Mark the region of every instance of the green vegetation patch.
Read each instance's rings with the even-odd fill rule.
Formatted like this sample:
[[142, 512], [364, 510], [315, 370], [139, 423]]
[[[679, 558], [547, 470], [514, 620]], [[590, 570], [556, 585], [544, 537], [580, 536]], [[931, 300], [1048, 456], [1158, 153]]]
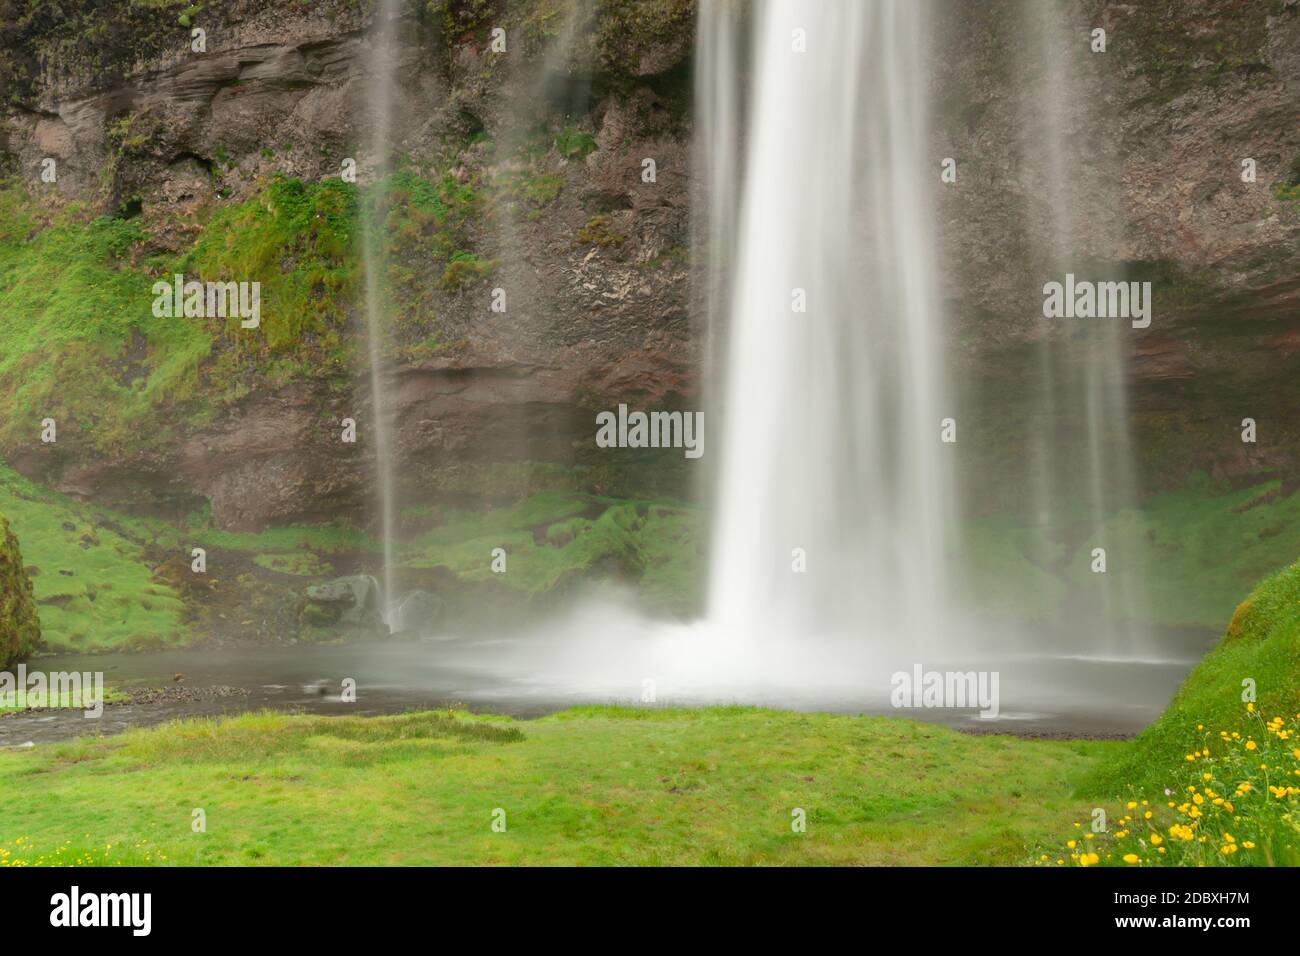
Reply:
[[335, 178], [312, 184], [276, 173], [247, 201], [221, 209], [207, 223], [191, 251], [181, 261], [178, 270], [203, 281], [258, 281], [261, 289], [261, 326], [254, 332], [240, 329], [238, 316], [225, 320], [224, 334], [231, 347], [219, 359], [212, 375], [226, 380], [253, 355], [262, 363], [278, 353], [292, 353], [301, 361], [312, 361], [316, 372], [347, 371], [351, 353], [346, 339], [352, 303], [357, 293], [359, 272], [356, 253], [358, 204], [356, 187]]
[[[686, 711], [588, 707], [528, 723], [442, 712], [378, 718], [334, 718], [257, 714], [219, 721], [191, 721], [103, 740], [88, 738], [27, 752], [0, 752], [0, 844], [26, 862], [49, 858], [59, 846], [112, 848], [135, 861], [180, 864], [642, 864], [1003, 864], [1023, 861], [1029, 847], [1058, 831], [1084, 809], [1069, 795], [1073, 780], [1117, 746], [1102, 742], [1033, 741], [961, 734], [940, 727], [896, 719], [800, 714], [730, 707]], [[208, 807], [206, 834], [190, 832], [189, 808]], [[492, 830], [496, 811], [504, 812], [504, 832]], [[806, 832], [796, 832], [797, 810], [806, 821]]]
[[971, 520], [964, 526], [965, 562], [972, 593], [984, 610], [1041, 618], [1055, 616], [1070, 593], [1085, 593], [1099, 583], [1091, 568], [1093, 548], [1106, 547], [1111, 560], [1130, 552], [1137, 555], [1136, 563], [1123, 559], [1143, 603], [1138, 610], [1143, 617], [1160, 625], [1223, 628], [1240, 597], [1264, 576], [1300, 555], [1300, 495], [1286, 494], [1279, 480], [1233, 490], [1198, 473], [1182, 488], [1156, 495], [1139, 508], [1120, 511], [1067, 546], [1064, 541], [1048, 537], [1015, 515], [1004, 514]]
[[[1268, 720], [1279, 715], [1291, 721], [1300, 709], [1300, 564], [1293, 564], [1261, 582], [1235, 612], [1220, 644], [1192, 671], [1165, 713], [1087, 781], [1089, 792], [1123, 793], [1130, 787], [1159, 795], [1165, 787], [1180, 782], [1178, 775], [1187, 762], [1186, 754], [1201, 750], [1206, 734], [1255, 734], [1256, 714]], [[1249, 690], [1255, 695], [1251, 712], [1246, 711], [1244, 694]], [[1280, 780], [1290, 776], [1290, 768], [1283, 768]], [[1300, 746], [1300, 737], [1292, 746]]]
[[332, 567], [318, 556], [310, 551], [297, 551], [288, 553], [268, 554], [259, 554], [254, 557], [254, 562], [260, 567], [287, 575], [320, 577], [331, 573]]
[[[580, 578], [610, 578], [637, 585], [647, 608], [682, 615], [699, 607], [702, 563], [699, 551], [700, 521], [698, 510], [673, 500], [629, 502], [586, 495], [547, 494], [532, 496], [510, 507], [476, 512], [436, 509], [429, 515], [435, 526], [402, 545], [399, 560], [408, 568], [447, 568], [464, 581], [493, 582], [526, 595], [542, 595]], [[499, 547], [507, 552], [507, 574], [492, 571], [492, 553]]]
[[[139, 221], [90, 216], [78, 203], [50, 210], [13, 185], [0, 189], [0, 450], [34, 442], [42, 419], [55, 418], [61, 440], [73, 439], [111, 453], [172, 444], [179, 429], [202, 420], [213, 405], [242, 397], [256, 380], [272, 382], [345, 372], [351, 359], [346, 331], [356, 284], [355, 188], [334, 179], [314, 185], [277, 175], [261, 185], [249, 200], [216, 211], [202, 228], [192, 248], [177, 259], [144, 254], [150, 241]], [[239, 329], [239, 319], [155, 318], [153, 285], [179, 274], [196, 281], [260, 283], [260, 328]]]
[[153, 647], [177, 643], [191, 637], [183, 622], [184, 604], [169, 585], [155, 578], [141, 544], [117, 530], [92, 520], [90, 509], [75, 504], [22, 478], [7, 468], [0, 468], [0, 508], [23, 543], [23, 558], [30, 572], [45, 648], [54, 652]]
[[5, 518], [0, 514], [0, 668], [7, 668], [10, 664], [24, 659], [37, 647], [41, 635], [30, 579], [25, 569], [18, 541]]
[[89, 216], [76, 204], [47, 214], [16, 187], [0, 190], [0, 448], [35, 443], [43, 419], [55, 418], [60, 440], [78, 439], [104, 450], [164, 441], [168, 431], [157, 412], [158, 405], [190, 395], [196, 381], [197, 367], [212, 346], [208, 330], [193, 322], [155, 319], [152, 314], [151, 276], [132, 265], [133, 247], [145, 237], [137, 222]]
[[1086, 557], [1103, 539], [1135, 541], [1146, 558], [1142, 573], [1149, 614], [1157, 621], [1170, 624], [1197, 624], [1220, 630], [1230, 618], [1241, 595], [1278, 567], [1291, 563], [1300, 552], [1300, 495], [1284, 494], [1281, 482], [1274, 481], [1232, 491], [1198, 476], [1184, 488], [1154, 497], [1139, 510], [1125, 511], [1114, 517], [1094, 538], [1086, 542], [1072, 565], [1074, 580], [1080, 583], [1088, 574]]

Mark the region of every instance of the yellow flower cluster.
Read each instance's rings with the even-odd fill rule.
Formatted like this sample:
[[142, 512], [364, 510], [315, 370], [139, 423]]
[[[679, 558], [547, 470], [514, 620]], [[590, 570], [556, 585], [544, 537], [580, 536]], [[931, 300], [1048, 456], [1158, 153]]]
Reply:
[[[167, 861], [167, 857], [143, 841], [138, 841], [128, 849], [108, 842], [102, 846], [74, 847], [66, 840], [51, 851], [40, 851], [28, 837], [19, 837], [8, 844], [0, 845], [0, 867], [64, 866], [69, 867], [81, 866], [86, 867], [141, 865]], [[127, 858], [123, 858], [122, 849], [127, 850]]]
[[[1251, 702], [1246, 707], [1247, 719], [1255, 724], [1257, 731], [1244, 735], [1238, 731], [1207, 732], [1203, 724], [1196, 727], [1205, 742], [1184, 755], [1184, 766], [1196, 765], [1195, 782], [1180, 784], [1182, 798], [1167, 799], [1163, 809], [1146, 800], [1128, 800], [1113, 832], [1084, 833], [1084, 839], [1094, 841], [1084, 853], [1076, 839], [1066, 841], [1064, 854], [1040, 854], [1035, 865], [1231, 865], [1248, 864], [1267, 865], [1300, 859], [1300, 763], [1300, 748], [1284, 746], [1294, 735], [1299, 713], [1291, 721], [1279, 715], [1264, 721]], [[1232, 831], [1247, 834], [1240, 840]]]

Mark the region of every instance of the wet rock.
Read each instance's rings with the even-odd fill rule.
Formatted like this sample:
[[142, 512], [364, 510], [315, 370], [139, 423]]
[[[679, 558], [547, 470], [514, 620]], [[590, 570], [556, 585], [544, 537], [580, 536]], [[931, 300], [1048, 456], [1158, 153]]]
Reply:
[[299, 615], [300, 623], [309, 627], [326, 628], [337, 626], [346, 629], [388, 633], [383, 621], [381, 590], [375, 578], [369, 575], [353, 575], [307, 588]]
[[245, 688], [222, 685], [205, 687], [169, 686], [138, 688], [131, 688], [124, 691], [132, 704], [151, 704], [207, 701], [231, 698], [247, 697], [251, 695], [251, 691]]

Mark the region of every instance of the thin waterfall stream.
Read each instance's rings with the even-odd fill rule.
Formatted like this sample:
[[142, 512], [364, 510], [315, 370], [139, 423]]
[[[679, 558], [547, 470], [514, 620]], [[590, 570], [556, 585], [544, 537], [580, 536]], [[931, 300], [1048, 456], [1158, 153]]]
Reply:
[[401, 0], [381, 0], [372, 41], [370, 82], [367, 97], [372, 125], [371, 153], [374, 159], [374, 189], [362, 207], [362, 243], [364, 276], [364, 305], [374, 448], [376, 467], [376, 488], [380, 517], [380, 538], [383, 557], [381, 607], [385, 623], [390, 621], [397, 596], [394, 582], [396, 538], [396, 495], [392, 433], [392, 410], [384, 352], [386, 322], [384, 277], [386, 266], [386, 239], [383, 226], [386, 204], [383, 186], [390, 148], [392, 103], [396, 69], [396, 32], [403, 5]]

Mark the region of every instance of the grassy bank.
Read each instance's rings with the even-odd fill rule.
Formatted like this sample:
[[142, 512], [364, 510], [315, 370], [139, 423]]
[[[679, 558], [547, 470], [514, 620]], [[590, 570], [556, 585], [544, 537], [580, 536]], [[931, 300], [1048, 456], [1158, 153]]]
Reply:
[[[1300, 566], [1298, 562], [1264, 579], [1238, 607], [1220, 644], [1193, 670], [1165, 712], [1138, 737], [1092, 767], [1082, 779], [1079, 794], [1093, 798], [1094, 811], [1076, 821], [1058, 842], [1044, 847], [1038, 862], [1050, 865], [1300, 865]], [[1093, 832], [1092, 822], [1099, 810], [1109, 822], [1102, 832]]]
[[[1141, 734], [1120, 758], [1098, 769], [1087, 782], [1092, 793], [1119, 793], [1128, 789], [1155, 793], [1188, 783], [1183, 778], [1188, 764], [1187, 755], [1199, 753], [1225, 732], [1230, 738], [1264, 740], [1262, 722], [1279, 718], [1290, 723], [1300, 711], [1300, 562], [1264, 579], [1238, 607], [1220, 645], [1193, 670], [1164, 714]], [[1300, 775], [1292, 775], [1286, 767], [1281, 776], [1291, 776], [1291, 784], [1300, 784]]]
[[[0, 839], [12, 862], [62, 859], [173, 864], [1003, 864], [1023, 862], [1027, 848], [1062, 830], [1084, 808], [1069, 795], [1075, 779], [1116, 748], [1115, 743], [1041, 741], [969, 736], [906, 720], [784, 713], [738, 707], [687, 711], [590, 707], [528, 722], [432, 713], [368, 719], [249, 715], [222, 722], [194, 721], [104, 740], [85, 739], [36, 751], [0, 753]], [[205, 812], [207, 832], [192, 832], [192, 811]], [[806, 811], [806, 833], [791, 830], [794, 810]], [[491, 829], [496, 809], [505, 810], [505, 833]]]

